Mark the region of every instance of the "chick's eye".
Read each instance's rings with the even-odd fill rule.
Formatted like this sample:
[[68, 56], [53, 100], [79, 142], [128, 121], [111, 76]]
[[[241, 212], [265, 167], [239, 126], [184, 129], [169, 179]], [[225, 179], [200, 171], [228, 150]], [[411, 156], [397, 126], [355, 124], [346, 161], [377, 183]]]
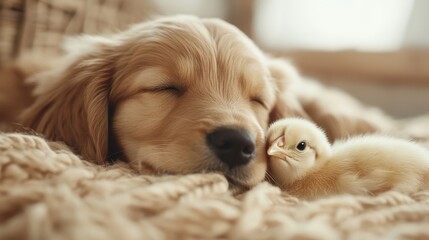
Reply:
[[296, 149], [300, 151], [304, 151], [306, 149], [307, 145], [305, 141], [302, 141], [298, 143], [296, 147]]

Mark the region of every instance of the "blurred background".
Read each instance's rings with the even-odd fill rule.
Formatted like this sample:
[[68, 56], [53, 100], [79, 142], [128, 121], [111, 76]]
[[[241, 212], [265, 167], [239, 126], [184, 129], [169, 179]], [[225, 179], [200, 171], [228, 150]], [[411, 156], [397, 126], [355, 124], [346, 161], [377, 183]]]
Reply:
[[102, 33], [120, 30], [131, 23], [146, 20], [160, 15], [191, 14], [203, 17], [214, 17], [221, 18], [237, 26], [251, 38], [265, 51], [275, 56], [283, 56], [291, 59], [303, 75], [315, 78], [328, 85], [343, 89], [365, 103], [380, 107], [390, 115], [401, 118], [429, 113], [429, 0], [234, 0], [45, 0], [0, 0], [0, 65], [4, 64], [25, 51], [36, 50], [49, 54], [57, 52], [64, 36], [86, 33]]

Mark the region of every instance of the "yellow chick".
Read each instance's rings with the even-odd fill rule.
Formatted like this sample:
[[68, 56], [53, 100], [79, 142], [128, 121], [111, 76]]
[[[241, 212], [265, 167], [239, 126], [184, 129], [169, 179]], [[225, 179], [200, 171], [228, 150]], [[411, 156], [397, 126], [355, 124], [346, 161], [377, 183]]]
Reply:
[[331, 146], [324, 132], [312, 122], [303, 119], [293, 118], [286, 118], [275, 122], [269, 127], [267, 136], [268, 146], [268, 178], [284, 190], [293, 195], [307, 199], [312, 199], [337, 194], [366, 194], [372, 195], [391, 190], [403, 192], [412, 192], [429, 187], [429, 150], [419, 145], [406, 140], [384, 136], [372, 135], [353, 137], [343, 141], [337, 141]]

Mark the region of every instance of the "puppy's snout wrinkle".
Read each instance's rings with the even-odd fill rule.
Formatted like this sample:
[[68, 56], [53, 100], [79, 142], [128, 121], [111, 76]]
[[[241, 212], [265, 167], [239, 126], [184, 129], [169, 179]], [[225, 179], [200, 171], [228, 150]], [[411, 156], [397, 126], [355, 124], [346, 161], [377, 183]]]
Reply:
[[256, 144], [254, 139], [249, 132], [245, 130], [240, 128], [228, 127], [219, 127], [212, 132], [208, 134], [206, 138], [207, 144], [211, 149], [218, 159], [226, 164], [232, 168], [242, 165], [248, 164], [256, 155]]

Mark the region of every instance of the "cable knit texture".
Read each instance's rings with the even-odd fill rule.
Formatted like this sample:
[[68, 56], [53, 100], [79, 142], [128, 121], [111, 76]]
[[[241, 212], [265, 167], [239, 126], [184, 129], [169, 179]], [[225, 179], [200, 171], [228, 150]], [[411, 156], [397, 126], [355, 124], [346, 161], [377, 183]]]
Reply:
[[103, 239], [274, 239], [429, 239], [429, 191], [419, 192], [408, 195], [392, 192], [373, 197], [355, 196], [338, 196], [309, 202], [300, 200], [281, 191], [276, 187], [264, 182], [249, 190], [239, 194], [233, 194], [228, 188], [228, 181], [220, 174], [198, 174], [182, 176], [156, 176], [140, 175], [136, 173], [124, 163], [104, 167], [94, 165], [81, 159], [68, 150], [53, 146], [40, 137], [18, 134], [0, 134], [0, 239]]

